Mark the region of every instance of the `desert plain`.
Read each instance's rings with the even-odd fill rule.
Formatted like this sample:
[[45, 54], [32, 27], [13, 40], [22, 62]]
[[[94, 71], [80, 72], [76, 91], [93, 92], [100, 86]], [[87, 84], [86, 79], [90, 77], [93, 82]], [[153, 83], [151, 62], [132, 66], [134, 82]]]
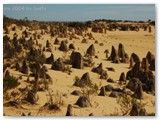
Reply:
[[[121, 25], [129, 25], [138, 26], [147, 25], [146, 31], [142, 26], [137, 30], [121, 30], [117, 27], [116, 29], [109, 29], [108, 26], [112, 26], [111, 23], [101, 21], [97, 22], [93, 21], [91, 26], [79, 27], [66, 27], [67, 25], [62, 22], [52, 24], [52, 22], [45, 25], [45, 23], [30, 21], [25, 21], [28, 25], [23, 24], [19, 25], [19, 21], [17, 19], [16, 22], [4, 25], [3, 37], [7, 36], [9, 37], [3, 40], [9, 39], [10, 47], [14, 45], [12, 42], [14, 38], [18, 41], [24, 37], [25, 41], [32, 41], [32, 45], [27, 48], [20, 42], [17, 43], [23, 47], [17, 52], [12, 52], [15, 55], [5, 56], [7, 50], [10, 50], [10, 54], [13, 49], [10, 49], [4, 45], [4, 56], [3, 60], [4, 68], [4, 80], [7, 71], [9, 71], [9, 76], [13, 76], [18, 79], [19, 84], [15, 87], [10, 89], [4, 89], [3, 103], [4, 107], [4, 116], [25, 116], [29, 115], [36, 116], [65, 116], [70, 103], [71, 110], [69, 116], [86, 116], [90, 115], [99, 116], [129, 116], [133, 107], [131, 101], [125, 106], [126, 110], [117, 100], [124, 94], [128, 96], [126, 99], [136, 99], [141, 105], [144, 104], [143, 109], [148, 115], [156, 112], [155, 109], [155, 95], [154, 90], [145, 90], [145, 88], [141, 88], [143, 97], [138, 98], [134, 97], [136, 90], [131, 90], [126, 87], [129, 82], [132, 78], [129, 81], [127, 77], [127, 72], [133, 69], [136, 62], [133, 62], [133, 66], [130, 68], [131, 56], [134, 52], [139, 58], [140, 62], [142, 65], [143, 58], [146, 58], [148, 52], [152, 53], [153, 57], [155, 54], [156, 43], [155, 36], [155, 26], [151, 25], [147, 22], [143, 23], [129, 22], [113, 22], [112, 24]], [[40, 70], [44, 66], [49, 79], [36, 74], [34, 76], [32, 73], [36, 73], [30, 65], [35, 63], [28, 60], [27, 55], [34, 53], [34, 49], [40, 49], [45, 57], [45, 61], [41, 64], [36, 62], [34, 67], [40, 66]], [[116, 49], [115, 53], [118, 54], [119, 44], [123, 45], [123, 49], [127, 55], [126, 60], [119, 59], [115, 62], [110, 59], [112, 51], [112, 45]], [[74, 85], [76, 80], [81, 78], [85, 73], [88, 73], [92, 86], [83, 85], [83, 86]], [[87, 101], [89, 105], [79, 106], [76, 103], [80, 96], [86, 96], [90, 98]], [[61, 70], [55, 69], [53, 63], [60, 57], [59, 63], [63, 62], [65, 69]], [[104, 77], [100, 78], [101, 74], [92, 70], [101, 64], [104, 72]], [[114, 90], [107, 90], [106, 85], [109, 85], [122, 94], [110, 95]], [[73, 61], [81, 59], [82, 62], [79, 68], [73, 67]], [[36, 88], [35, 92], [31, 101], [27, 97], [32, 88]], [[81, 53], [81, 57], [75, 58], [70, 56], [74, 52]], [[23, 70], [24, 59], [26, 62], [28, 71], [24, 74]], [[87, 50], [92, 44], [93, 54], [89, 55], [87, 54]], [[47, 64], [46, 59], [50, 57], [52, 52], [54, 60]], [[124, 72], [125, 76], [124, 81], [119, 81], [122, 72]], [[62, 41], [64, 41], [67, 50], [60, 49], [61, 44], [63, 48]], [[153, 74], [155, 77], [155, 70], [148, 68]], [[104, 28], [98, 31], [93, 30], [93, 26], [98, 29]], [[39, 24], [44, 24], [45, 28], [41, 28]], [[52, 108], [48, 105], [56, 104], [56, 106]], [[71, 93], [76, 90], [76, 95]], [[57, 38], [58, 43], [54, 44]], [[70, 44], [74, 45], [69, 48]], [[140, 69], [144, 70], [141, 65]], [[26, 35], [24, 31], [27, 31]], [[30, 50], [34, 48], [32, 52]], [[86, 100], [82, 101], [86, 103]]]

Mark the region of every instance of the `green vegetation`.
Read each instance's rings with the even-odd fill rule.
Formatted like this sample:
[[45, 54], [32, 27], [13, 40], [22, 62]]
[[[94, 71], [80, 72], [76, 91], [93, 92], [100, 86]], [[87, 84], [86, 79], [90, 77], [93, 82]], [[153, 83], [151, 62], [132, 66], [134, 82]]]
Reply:
[[3, 81], [3, 86], [4, 90], [3, 88], [4, 92], [5, 92], [10, 89], [15, 88], [19, 85], [18, 78], [17, 78], [13, 76], [8, 76], [4, 78]]
[[134, 99], [136, 98], [131, 98], [131, 97], [125, 94], [117, 98], [117, 102], [120, 106], [120, 109], [123, 116], [129, 115], [129, 113], [132, 108], [133, 104], [136, 104], [137, 105], [139, 110], [140, 110], [145, 107], [145, 105], [148, 103], [142, 103], [142, 101], [140, 100]]

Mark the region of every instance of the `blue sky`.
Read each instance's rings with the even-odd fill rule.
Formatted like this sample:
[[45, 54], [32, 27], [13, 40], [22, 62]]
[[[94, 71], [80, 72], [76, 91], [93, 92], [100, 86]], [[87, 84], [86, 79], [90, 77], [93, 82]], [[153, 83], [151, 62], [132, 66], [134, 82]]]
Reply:
[[132, 20], [141, 21], [139, 20], [147, 21], [148, 19], [155, 20], [155, 5], [153, 4], [4, 4], [3, 9], [3, 14], [7, 16], [8, 17], [19, 19], [24, 19], [22, 18], [26, 17], [30, 20], [49, 21], [85, 21], [99, 19], [105, 19], [124, 20]]

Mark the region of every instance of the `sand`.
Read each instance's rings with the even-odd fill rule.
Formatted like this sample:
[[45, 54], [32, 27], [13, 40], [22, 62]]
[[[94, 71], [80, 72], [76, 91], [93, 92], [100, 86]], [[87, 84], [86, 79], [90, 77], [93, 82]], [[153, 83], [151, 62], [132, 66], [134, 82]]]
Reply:
[[[92, 67], [86, 67], [83, 69], [77, 69], [71, 68], [72, 72], [71, 75], [60, 71], [51, 70], [51, 65], [45, 64], [49, 70], [48, 73], [53, 80], [53, 84], [49, 84], [49, 89], [53, 91], [53, 94], [56, 94], [58, 91], [62, 96], [64, 103], [64, 105], [60, 107], [62, 111], [49, 111], [47, 110], [39, 111], [40, 107], [41, 107], [46, 103], [48, 98], [46, 96], [47, 92], [38, 92], [39, 99], [36, 105], [22, 104], [23, 108], [9, 107], [4, 107], [4, 114], [8, 116], [21, 116], [22, 112], [27, 113], [31, 112], [33, 116], [65, 116], [68, 104], [73, 104], [73, 111], [76, 116], [88, 116], [91, 112], [96, 116], [103, 116], [113, 114], [120, 112], [120, 107], [117, 103], [117, 99], [112, 97], [106, 96], [105, 97], [96, 95], [97, 96], [91, 96], [92, 100], [91, 101], [93, 107], [81, 108], [76, 105], [75, 104], [79, 96], [70, 95], [73, 90], [81, 90], [79, 87], [73, 86], [75, 76], [81, 77], [84, 73], [89, 72], [92, 82], [100, 85], [99, 88], [106, 85], [110, 84], [117, 87], [120, 85], [116, 83], [110, 83], [105, 80], [99, 79], [99, 75], [95, 73], [91, 72]], [[106, 67], [113, 67], [115, 70], [115, 72], [107, 71], [109, 77], [118, 82], [121, 72], [127, 73], [129, 65], [129, 63], [123, 64], [125, 63], [116, 64], [112, 63], [106, 60], [104, 50], [108, 49], [110, 53], [112, 45], [117, 49], [118, 49], [119, 42], [123, 44], [126, 51], [130, 57], [131, 53], [136, 53], [141, 59], [146, 56], [147, 52], [150, 51], [155, 55], [155, 32], [150, 33], [147, 31], [143, 31], [141, 30], [137, 32], [135, 31], [122, 31], [116, 30], [118, 31], [109, 31], [105, 34], [99, 33], [92, 33], [93, 37], [100, 43], [103, 43], [103, 46], [94, 43], [94, 40], [88, 40], [88, 43], [81, 43], [83, 38], [81, 36], [77, 36], [81, 39], [76, 39], [70, 40], [67, 38], [59, 38], [59, 40], [68, 40], [68, 46], [70, 43], [74, 43], [76, 50], [80, 51], [83, 56], [87, 49], [91, 44], [94, 44], [96, 52], [98, 58], [92, 58], [95, 62], [95, 66], [100, 65], [98, 64], [103, 63], [103, 69], [107, 70]], [[51, 38], [49, 34], [45, 34], [37, 41], [44, 46], [46, 45], [46, 41], [49, 40], [53, 47], [53, 52], [55, 60], [60, 57], [70, 55], [71, 51], [64, 53], [58, 50], [59, 49], [55, 50], [55, 46], [57, 49], [59, 45], [54, 45], [53, 42], [55, 40], [55, 36]], [[150, 94], [144, 93], [145, 98], [143, 102], [147, 103], [145, 107], [148, 113], [155, 113], [155, 106], [151, 103], [155, 101], [155, 96]], [[22, 73], [15, 71], [15, 69], [10, 69], [11, 75], [18, 76], [23, 75]], [[20, 87], [26, 86], [28, 83], [24, 82], [27, 78], [26, 76], [22, 76], [21, 83]], [[16, 32], [20, 37], [22, 30], [17, 29]], [[9, 35], [12, 39], [14, 32], [11, 31]], [[46, 57], [50, 56], [50, 52], [45, 52]], [[29, 78], [32, 80], [35, 78], [31, 77]], [[107, 92], [107, 96], [108, 94], [111, 92]]]

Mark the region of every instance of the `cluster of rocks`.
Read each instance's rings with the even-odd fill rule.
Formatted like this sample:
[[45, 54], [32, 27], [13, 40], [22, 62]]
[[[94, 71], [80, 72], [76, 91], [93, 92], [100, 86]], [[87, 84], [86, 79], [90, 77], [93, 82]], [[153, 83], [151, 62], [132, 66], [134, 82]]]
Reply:
[[[15, 63], [15, 69], [28, 76], [32, 75], [34, 77], [33, 84], [33, 89], [27, 91], [26, 99], [30, 104], [35, 104], [37, 100], [36, 96], [36, 92], [40, 89], [40, 78], [45, 80], [47, 79], [51, 80], [51, 78], [47, 72], [48, 70], [44, 64], [51, 64], [51, 69], [59, 71], [65, 71], [65, 64], [62, 58], [55, 60], [52, 51], [53, 47], [51, 42], [48, 39], [44, 48], [42, 50], [42, 45], [39, 44], [37, 40], [43, 37], [39, 34], [35, 33], [33, 34], [27, 30], [22, 32], [22, 37], [19, 38], [15, 32], [12, 41], [7, 35], [3, 37], [4, 41], [4, 58], [12, 58], [16, 57], [23, 52], [25, 53], [22, 58], [24, 58], [22, 63], [19, 61]], [[151, 72], [155, 70], [155, 56], [149, 51], [144, 59], [143, 57], [142, 62], [141, 62], [138, 56], [134, 53], [131, 54], [130, 60], [128, 55], [126, 52], [122, 43], [120, 43], [118, 47], [118, 52], [113, 45], [112, 47], [110, 56], [108, 56], [109, 52], [108, 50], [105, 51], [107, 59], [112, 61], [114, 63], [127, 63], [130, 61], [130, 67], [129, 65], [130, 70], [128, 71], [126, 77], [124, 72], [121, 73], [119, 80], [120, 83], [126, 83], [126, 80], [129, 80], [127, 86], [130, 90], [134, 92], [131, 96], [138, 99], [144, 99], [143, 91], [155, 93], [155, 75]], [[68, 40], [63, 40], [60, 42], [56, 37], [52, 44], [59, 45], [58, 49], [64, 52], [68, 52], [69, 50], [73, 50], [70, 59], [70, 63], [72, 66], [72, 68], [83, 69], [86, 64], [84, 58], [80, 52], [75, 52], [75, 47], [72, 43], [67, 46]], [[109, 97], [113, 97], [116, 98], [126, 93], [125, 89], [115, 88], [110, 85], [107, 85], [100, 88], [99, 96], [106, 96], [106, 92], [110, 91]], [[71, 94], [79, 97], [75, 104], [81, 107], [87, 107], [91, 106], [90, 100], [88, 96], [82, 95], [81, 91], [75, 90]], [[60, 26], [54, 25], [58, 27], [56, 27], [52, 30], [46, 30], [41, 32], [42, 35], [46, 33], [50, 33], [52, 37], [58, 36], [59, 37], [67, 37], [67, 27], [60, 28]], [[76, 79], [74, 85], [80, 87], [92, 86], [93, 84], [91, 80], [88, 72], [84, 73], [80, 79]], [[115, 83], [111, 78], [107, 79], [108, 77], [107, 71], [103, 69], [102, 62], [96, 67], [94, 67], [91, 71], [100, 74], [100, 79], [104, 79], [110, 82]], [[147, 115], [145, 109], [138, 110], [138, 107], [134, 104], [129, 115], [133, 116], [142, 115]], [[86, 51], [85, 55], [90, 57], [95, 56], [97, 59], [95, 47], [92, 43]], [[82, 36], [85, 29], [82, 30], [78, 28], [75, 28], [75, 33], [70, 32], [70, 41], [72, 38], [76, 38], [75, 34]], [[92, 32], [106, 33], [106, 27], [102, 25], [101, 27], [92, 27]], [[125, 31], [130, 30], [139, 30], [138, 26], [127, 26], [121, 25], [120, 29]], [[73, 116], [73, 107], [70, 103], [67, 108], [66, 116]], [[88, 36], [89, 39], [94, 39], [92, 33], [85, 33], [84, 36]], [[44, 52], [48, 51], [52, 54], [46, 59]], [[109, 30], [117, 29], [117, 25], [113, 26], [109, 26]], [[9, 70], [6, 70], [4, 77], [10, 76]], [[88, 41], [84, 38], [81, 43], [87, 43]], [[12, 27], [12, 31], [16, 31], [16, 27]], [[152, 32], [151, 27], [149, 27], [149, 32]], [[6, 28], [6, 33], [10, 33], [9, 32]], [[30, 81], [28, 77], [26, 81]], [[96, 40], [95, 43], [99, 43]], [[91, 113], [90, 116], [94, 116]], [[101, 46], [104, 44], [100, 44]]]
[[92, 66], [94, 64], [92, 60], [92, 56], [96, 55], [95, 54], [95, 49], [93, 44], [91, 45], [90, 45], [86, 52], [85, 57], [82, 56], [80, 52], [77, 52], [73, 51], [70, 58], [71, 62], [73, 68], [82, 69], [85, 67], [83, 66]]
[[57, 60], [52, 63], [51, 69], [60, 71], [64, 71], [65, 69], [65, 64], [63, 62], [62, 58], [58, 58]]
[[96, 67], [92, 69], [92, 72], [98, 73], [100, 75], [100, 79], [107, 79], [108, 77], [107, 71], [104, 70], [103, 67], [102, 63], [100, 63], [99, 66]]
[[123, 24], [111, 23], [113, 24], [109, 24], [107, 28], [109, 31], [117, 30], [117, 29], [121, 31], [139, 31], [141, 29], [145, 31], [149, 30], [148, 31], [148, 32], [152, 32], [151, 26], [148, 24], [139, 25], [137, 24], [138, 25], [127, 24]]
[[22, 52], [25, 51], [26, 46], [29, 47], [29, 42], [30, 40], [27, 41], [23, 38], [25, 37], [23, 37], [19, 39], [18, 40], [18, 36], [16, 33], [13, 35], [13, 39], [9, 39], [11, 38], [6, 35], [4, 36], [3, 37], [4, 42], [3, 43], [4, 57], [4, 58], [8, 59], [6, 58], [12, 58], [22, 55]]
[[126, 93], [123, 89], [117, 88], [115, 88], [111, 85], [105, 85], [107, 86], [102, 86], [100, 89], [100, 91], [98, 95], [101, 96], [107, 96], [106, 92], [110, 92], [109, 97], [111, 97], [116, 98], [121, 96]]
[[[33, 86], [32, 86], [34, 90], [27, 90], [27, 95], [25, 99], [27, 101], [32, 104], [35, 104], [37, 100], [36, 95], [36, 93], [39, 89], [39, 78], [47, 79], [51, 80], [51, 78], [47, 72], [47, 67], [43, 65], [46, 61], [45, 55], [44, 54], [42, 50], [37, 41], [37, 40], [32, 39], [32, 37], [29, 38], [29, 40], [26, 40], [26, 37], [29, 37], [30, 33], [29, 35], [27, 31], [24, 31], [22, 34], [22, 38], [21, 36], [18, 40], [18, 35], [14, 33], [13, 40], [9, 40], [11, 39], [7, 36], [3, 38], [6, 39], [4, 47], [5, 47], [5, 52], [6, 54], [5, 58], [13, 58], [13, 56], [16, 61], [14, 66], [15, 68], [15, 70], [27, 75], [27, 76], [34, 76], [35, 78], [33, 81]], [[52, 59], [54, 62], [54, 58], [53, 57], [48, 60], [47, 59], [47, 63], [51, 63]], [[48, 40], [46, 43], [46, 47], [50, 47], [50, 44]], [[18, 57], [23, 57], [22, 62], [17, 59]], [[30, 82], [29, 77], [28, 77], [27, 82]], [[8, 50], [10, 50], [10, 54], [9, 52]], [[19, 78], [22, 79], [22, 78], [23, 77]]]
[[147, 58], [143, 58], [142, 63], [137, 58], [136, 62], [132, 68], [132, 69], [127, 72], [127, 76], [126, 77], [129, 81], [128, 85], [126, 86], [130, 89], [135, 92], [135, 97], [140, 99], [143, 98], [143, 91], [150, 92], [152, 92], [154, 95], [155, 87], [155, 77], [153, 73], [149, 68], [149, 63]]
[[129, 57], [127, 53], [125, 51], [123, 44], [120, 43], [118, 47], [118, 51], [116, 50], [114, 46], [112, 46], [112, 48], [110, 56], [108, 58], [108, 52], [106, 52], [106, 56], [108, 60], [110, 60], [114, 63], [121, 63], [119, 62], [124, 63], [128, 63], [129, 61]]
[[119, 56], [117, 51], [113, 45], [112, 48], [110, 56], [108, 59], [109, 60], [110, 60], [114, 63], [120, 63]]
[[131, 116], [147, 116], [149, 114], [147, 113], [145, 108], [142, 108], [139, 110], [138, 106], [135, 102], [132, 106], [131, 110], [129, 114]]

